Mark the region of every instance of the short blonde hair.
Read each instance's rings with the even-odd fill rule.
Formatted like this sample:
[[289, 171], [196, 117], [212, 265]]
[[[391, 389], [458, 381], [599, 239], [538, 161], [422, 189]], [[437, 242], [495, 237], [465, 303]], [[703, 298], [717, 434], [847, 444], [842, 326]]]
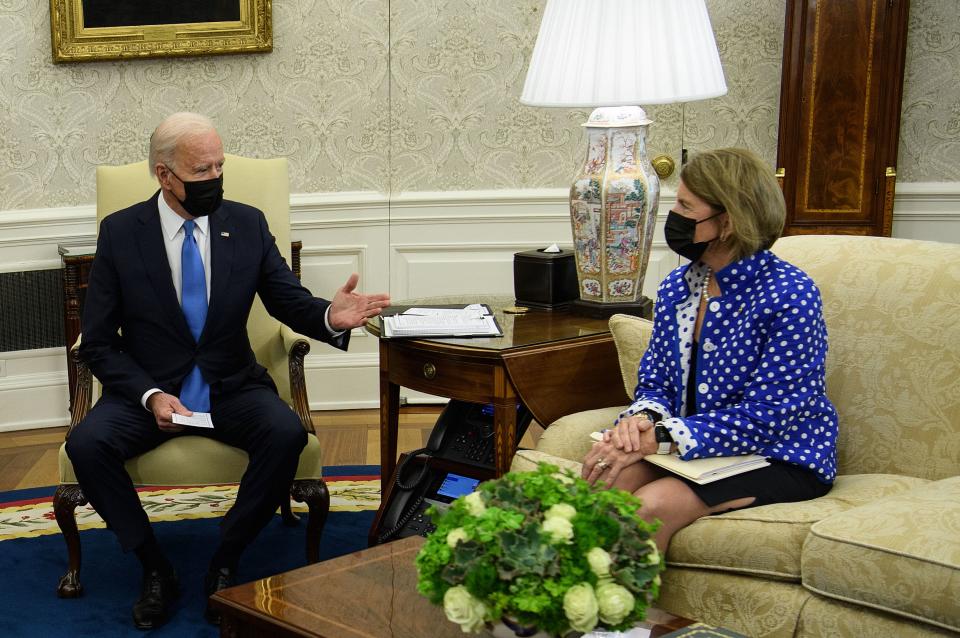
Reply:
[[171, 168], [176, 168], [174, 165], [176, 148], [184, 138], [217, 130], [211, 120], [204, 115], [188, 112], [177, 112], [165, 118], [156, 128], [150, 138], [148, 162], [148, 169], [151, 175], [155, 174], [155, 167], [159, 162]]
[[743, 148], [724, 148], [699, 153], [693, 156], [683, 168], [680, 177], [687, 188], [695, 195], [705, 201], [718, 211], [725, 211], [729, 217], [732, 233], [724, 242], [732, 251], [736, 259], [742, 259], [759, 251], [770, 248], [783, 232], [786, 214], [784, 198], [772, 168], [753, 152]]

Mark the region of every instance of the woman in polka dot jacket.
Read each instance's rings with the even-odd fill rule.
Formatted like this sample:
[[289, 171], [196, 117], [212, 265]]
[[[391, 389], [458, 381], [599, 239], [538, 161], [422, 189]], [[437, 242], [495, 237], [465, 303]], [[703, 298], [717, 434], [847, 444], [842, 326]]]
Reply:
[[[692, 262], [673, 271], [659, 286], [652, 338], [639, 366], [635, 400], [584, 458], [583, 477], [631, 491], [643, 500], [642, 516], [664, 522], [657, 535], [658, 545], [665, 551], [674, 532], [705, 515], [751, 506], [812, 499], [828, 492], [836, 474], [837, 413], [825, 394], [825, 363], [827, 339], [819, 291], [808, 275], [768, 251], [782, 231], [786, 212], [782, 194], [771, 169], [753, 153], [742, 149], [723, 149], [697, 154], [682, 170], [675, 208], [669, 212], [665, 233], [668, 246]], [[677, 452], [683, 460], [754, 453], [768, 457], [772, 465], [701, 486], [641, 460], [647, 454]]]

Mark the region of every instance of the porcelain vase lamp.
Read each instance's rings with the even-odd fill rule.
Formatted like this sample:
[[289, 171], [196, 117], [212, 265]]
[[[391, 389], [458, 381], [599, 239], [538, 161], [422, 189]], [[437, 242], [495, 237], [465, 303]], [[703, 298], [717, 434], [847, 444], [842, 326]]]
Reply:
[[674, 103], [717, 97], [727, 92], [719, 55], [704, 0], [547, 0], [520, 101], [524, 105], [550, 107], [596, 107], [585, 125], [588, 146], [584, 163], [570, 190], [570, 209], [580, 297], [575, 306], [586, 314], [605, 316], [620, 312], [650, 317], [652, 302], [641, 295], [655, 232], [660, 190], [659, 179], [647, 155], [646, 140], [650, 122], [640, 105]]
[[595, 109], [585, 124], [588, 142], [585, 160], [570, 189], [570, 212], [580, 297], [578, 305], [589, 314], [609, 315], [617, 311], [650, 316], [651, 302], [642, 295], [642, 288], [654, 235], [660, 190], [659, 178], [647, 156], [646, 137], [650, 121], [641, 107], [608, 107]]

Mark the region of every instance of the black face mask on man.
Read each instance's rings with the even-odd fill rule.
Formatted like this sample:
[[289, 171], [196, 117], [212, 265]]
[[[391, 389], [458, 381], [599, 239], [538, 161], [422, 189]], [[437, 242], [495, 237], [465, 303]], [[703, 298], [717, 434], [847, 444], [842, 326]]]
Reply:
[[218, 209], [223, 199], [223, 175], [211, 179], [198, 181], [183, 181], [172, 169], [166, 167], [184, 185], [185, 195], [183, 200], [177, 199], [187, 213], [194, 217], [206, 216]]
[[726, 213], [722, 211], [698, 221], [683, 216], [671, 210], [668, 214], [664, 231], [666, 241], [670, 249], [692, 262], [698, 261], [704, 253], [712, 240], [704, 242], [693, 242], [697, 225]]

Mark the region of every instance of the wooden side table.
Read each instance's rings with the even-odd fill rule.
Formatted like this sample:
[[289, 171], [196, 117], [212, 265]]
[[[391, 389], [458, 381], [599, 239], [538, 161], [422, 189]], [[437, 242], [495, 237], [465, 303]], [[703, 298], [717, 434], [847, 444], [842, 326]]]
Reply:
[[[380, 339], [381, 492], [385, 494], [396, 464], [400, 386], [434, 395], [475, 403], [492, 404], [494, 408], [495, 477], [508, 471], [516, 446], [516, 405], [520, 400], [530, 409], [536, 421], [545, 426], [562, 416], [581, 410], [627, 404], [628, 400], [620, 374], [615, 347], [606, 320], [586, 317], [569, 312], [531, 311], [525, 314], [506, 314], [503, 309], [513, 304], [512, 297], [464, 298], [442, 298], [434, 303], [485, 303], [491, 307], [504, 334], [499, 338]], [[370, 332], [379, 337], [378, 321], [367, 325]]]

